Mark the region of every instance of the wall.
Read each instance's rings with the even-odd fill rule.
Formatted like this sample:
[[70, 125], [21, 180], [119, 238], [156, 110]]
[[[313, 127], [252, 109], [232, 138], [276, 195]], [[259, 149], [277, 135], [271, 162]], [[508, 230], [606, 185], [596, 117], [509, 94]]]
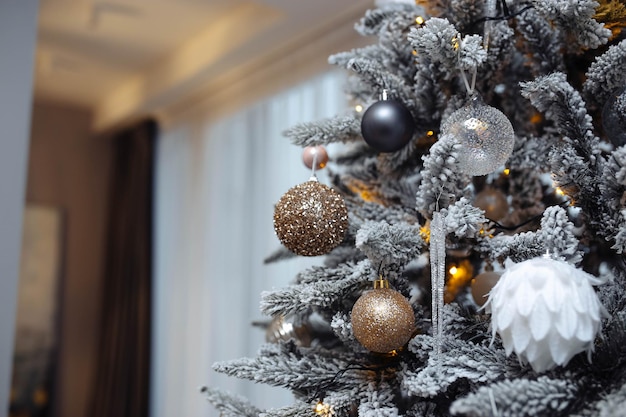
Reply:
[[8, 398], [11, 374], [16, 300], [21, 241], [21, 231], [28, 142], [28, 131], [31, 109], [33, 58], [35, 46], [38, 0], [2, 0], [0, 4], [0, 82], [0, 125], [2, 129], [0, 136], [0, 214], [0, 294], [0, 416], [5, 416], [8, 410]]
[[60, 319], [61, 337], [56, 385], [57, 393], [55, 408], [57, 416], [68, 417], [83, 417], [87, 415], [87, 408], [95, 375], [97, 352], [100, 303], [104, 249], [106, 205], [111, 154], [109, 141], [92, 137], [90, 130], [93, 115], [82, 109], [46, 103], [35, 103], [33, 110], [32, 130], [27, 189], [27, 202], [61, 207], [65, 213], [64, 274], [62, 278]]

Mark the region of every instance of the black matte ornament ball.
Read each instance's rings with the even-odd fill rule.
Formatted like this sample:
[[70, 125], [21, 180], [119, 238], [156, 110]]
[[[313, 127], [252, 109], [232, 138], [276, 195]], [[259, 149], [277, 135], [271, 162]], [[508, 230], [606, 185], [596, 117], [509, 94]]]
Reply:
[[414, 121], [411, 113], [401, 102], [393, 100], [382, 100], [373, 104], [367, 109], [363, 115], [361, 123], [361, 133], [366, 143], [373, 148], [380, 152], [394, 152], [400, 150], [412, 139], [415, 129]]

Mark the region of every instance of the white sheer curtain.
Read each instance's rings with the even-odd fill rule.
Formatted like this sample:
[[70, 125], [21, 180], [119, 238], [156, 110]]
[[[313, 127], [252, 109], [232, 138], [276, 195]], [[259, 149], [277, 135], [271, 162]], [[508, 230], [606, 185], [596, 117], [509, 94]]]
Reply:
[[250, 325], [252, 321], [263, 319], [258, 309], [260, 291], [286, 285], [300, 269], [317, 261], [302, 258], [265, 266], [262, 260], [279, 246], [272, 224], [273, 206], [289, 188], [308, 179], [310, 172], [301, 163], [301, 148], [292, 145], [280, 132], [301, 121], [312, 121], [339, 113], [345, 109], [342, 74], [331, 72], [270, 98], [219, 121], [195, 120], [176, 123], [162, 132], [157, 152], [154, 287], [154, 310], [151, 404], [151, 417], [183, 416], [188, 417], [219, 415], [198, 392], [200, 385], [217, 386], [245, 396], [260, 407], [278, 407], [290, 403], [292, 399], [288, 391], [220, 375], [211, 370], [211, 363], [254, 355], [264, 338], [263, 331]]

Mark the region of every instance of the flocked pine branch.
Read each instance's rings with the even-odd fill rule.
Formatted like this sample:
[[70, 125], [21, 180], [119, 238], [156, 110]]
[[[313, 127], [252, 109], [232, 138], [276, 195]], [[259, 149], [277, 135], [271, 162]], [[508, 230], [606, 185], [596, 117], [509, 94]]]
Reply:
[[[402, 75], [406, 79], [411, 79], [416, 68], [413, 64], [413, 58], [411, 48], [406, 39], [406, 34], [409, 28], [414, 22], [416, 16], [425, 14], [423, 8], [414, 4], [402, 4], [395, 7], [382, 11], [367, 13], [365, 17], [355, 27], [358, 33], [368, 36], [374, 35], [378, 37], [378, 42], [376, 46], [378, 50], [377, 56], [372, 57], [387, 68], [394, 69], [397, 73]], [[380, 14], [384, 14], [384, 18], [380, 19]], [[361, 55], [361, 57], [366, 57], [366, 55]]]
[[507, 162], [507, 166], [512, 169], [525, 170], [530, 170], [543, 172], [547, 172], [549, 168], [549, 154], [552, 149], [559, 142], [554, 138], [544, 137], [540, 138], [531, 136], [529, 137], [516, 137], [515, 147], [511, 156]]
[[[507, 358], [503, 349], [496, 350], [485, 345], [481, 345], [459, 339], [455, 337], [444, 336], [444, 352], [439, 356], [431, 354], [428, 358], [425, 366], [414, 371], [407, 369], [403, 370], [403, 386], [410, 395], [421, 398], [431, 398], [443, 395], [454, 395], [454, 387], [462, 384], [477, 388], [483, 384], [501, 379], [518, 375], [523, 373], [519, 364]], [[425, 343], [433, 344], [431, 336], [417, 335], [409, 344], [409, 349], [421, 353]]]
[[371, 273], [369, 262], [363, 261], [355, 265], [351, 273], [347, 275], [337, 274], [335, 281], [322, 281], [299, 285], [292, 285], [288, 287], [271, 291], [264, 291], [261, 295], [260, 309], [264, 314], [273, 316], [280, 315], [286, 315], [304, 312], [312, 308], [324, 309], [329, 308], [340, 301], [346, 296], [353, 293], [364, 286], [363, 285], [371, 280]]
[[310, 348], [298, 348], [292, 342], [280, 343], [276, 345], [264, 345], [265, 353], [254, 358], [244, 358], [217, 363], [213, 365], [213, 369], [218, 372], [235, 377], [276, 386], [286, 387], [298, 392], [308, 393], [310, 395], [320, 392], [320, 388], [325, 386], [330, 382], [342, 382], [344, 389], [359, 388], [368, 383], [366, 377], [355, 377], [360, 374], [366, 375], [372, 371], [355, 369], [347, 370], [355, 358], [343, 357], [336, 355], [323, 355], [312, 352]]
[[295, 403], [295, 404], [279, 408], [270, 409], [259, 413], [257, 417], [297, 417], [310, 414], [312, 413], [313, 407], [311, 404], [299, 401]]
[[463, 190], [467, 181], [463, 181], [462, 176], [457, 173], [456, 165], [457, 157], [457, 150], [459, 146], [452, 137], [446, 136], [442, 136], [430, 149], [430, 154], [424, 157], [424, 169], [422, 173], [423, 178], [419, 188], [416, 200], [416, 208], [426, 217], [430, 217], [432, 212], [438, 209], [444, 208], [452, 204], [464, 194]]
[[441, 74], [441, 78], [448, 79], [458, 76], [458, 68], [459, 58], [458, 49], [461, 43], [461, 39], [458, 39], [458, 29], [446, 19], [436, 18], [430, 18], [421, 28], [412, 28], [409, 34], [408, 39], [415, 51], [417, 52], [418, 60], [427, 60], [428, 63], [437, 67]]
[[533, 5], [538, 12], [544, 16], [560, 29], [563, 31], [563, 44], [570, 50], [575, 50], [579, 48], [596, 48], [606, 43], [611, 35], [611, 31], [593, 19], [598, 2], [591, 0], [579, 0], [574, 2], [561, 0], [533, 0]]
[[389, 21], [402, 22], [406, 25], [407, 22], [412, 23], [417, 15], [425, 16], [424, 9], [420, 6], [416, 6], [416, 4], [398, 3], [389, 5], [390, 7], [373, 9], [366, 11], [365, 15], [355, 26], [355, 30], [360, 34], [364, 36], [380, 36], [386, 30], [389, 25]]
[[577, 395], [584, 385], [584, 379], [552, 379], [547, 376], [542, 376], [535, 380], [522, 378], [518, 379], [501, 381], [494, 384], [481, 387], [476, 392], [455, 401], [450, 408], [452, 415], [471, 417], [480, 417], [488, 415], [525, 417], [540, 416], [559, 416], [566, 415], [568, 408], [577, 401]]
[[452, 233], [458, 238], [480, 237], [479, 233], [483, 226], [487, 221], [482, 210], [472, 205], [469, 199], [463, 197], [452, 205], [441, 211], [445, 219], [446, 234]]
[[386, 383], [378, 384], [370, 383], [367, 388], [365, 398], [360, 404], [358, 408], [358, 415], [364, 417], [399, 417], [399, 411], [395, 404], [395, 399], [391, 392], [393, 388]]
[[[369, 85], [372, 92], [374, 92], [373, 97], [377, 101], [384, 90], [387, 90], [388, 96], [403, 103], [409, 110], [414, 110], [413, 98], [411, 93], [411, 89], [399, 75], [391, 72], [380, 63], [359, 57], [356, 57], [347, 62], [346, 68], [355, 72], [365, 84]], [[328, 60], [332, 64], [336, 63], [332, 58]]]
[[519, 262], [541, 256], [547, 252], [558, 257], [562, 257], [570, 262], [575, 264], [581, 261], [582, 255], [578, 239], [575, 235], [575, 227], [569, 219], [565, 210], [559, 206], [552, 206], [545, 210], [541, 223], [541, 228], [536, 232], [528, 232], [512, 235], [500, 235], [483, 241], [484, 248], [492, 259], [504, 259], [509, 258], [515, 262]]
[[614, 241], [612, 248], [619, 253], [623, 253], [626, 249], [626, 214], [624, 210], [626, 207], [626, 147], [620, 147], [611, 154], [605, 166], [600, 187], [605, 204], [609, 210], [604, 219], [605, 228], [608, 232], [606, 238]]
[[517, 17], [518, 27], [526, 42], [528, 50], [532, 53], [534, 58], [531, 62], [535, 75], [545, 75], [552, 72], [564, 70], [563, 56], [560, 52], [561, 44], [558, 37], [558, 33], [550, 23], [534, 9], [530, 9]]
[[225, 417], [257, 417], [261, 411], [259, 408], [252, 406], [248, 400], [241, 396], [218, 389], [214, 388], [203, 387], [201, 391], [209, 402]]
[[356, 230], [360, 229], [364, 222], [369, 221], [387, 221], [391, 223], [409, 223], [415, 219], [414, 214], [407, 210], [406, 206], [391, 205], [389, 206], [374, 202], [362, 202], [349, 204], [353, 216], [351, 224], [355, 226]]
[[585, 98], [600, 107], [602, 107], [610, 94], [624, 87], [626, 83], [626, 71], [623, 70], [626, 66], [626, 39], [615, 45], [611, 45], [605, 53], [597, 57], [588, 69], [584, 86]]
[[393, 270], [397, 271], [401, 271], [411, 260], [416, 258], [420, 253], [424, 243], [419, 231], [419, 226], [414, 226], [400, 223], [391, 225], [385, 221], [380, 222], [368, 222], [363, 225], [356, 236], [356, 247], [364, 253], [368, 258], [372, 265], [379, 265], [387, 271]]
[[576, 414], [575, 417], [619, 417], [623, 415], [626, 404], [626, 383], [620, 387], [604, 395], [599, 401], [588, 404], [587, 408]]
[[587, 112], [585, 104], [580, 95], [568, 82], [564, 73], [558, 72], [549, 75], [540, 77], [533, 81], [522, 83], [522, 95], [530, 100], [533, 105], [540, 111], [545, 113], [546, 117], [554, 122], [554, 126], [566, 140], [570, 141], [580, 155], [586, 159], [590, 164], [595, 165], [597, 156], [600, 152], [598, 144], [599, 140], [594, 134], [592, 120]]
[[348, 115], [338, 116], [316, 122], [305, 122], [294, 126], [285, 131], [284, 135], [291, 138], [293, 144], [305, 147], [306, 146], [324, 145], [329, 143], [338, 142], [348, 142], [357, 140], [361, 138], [360, 127], [360, 119], [354, 115], [350, 114]]

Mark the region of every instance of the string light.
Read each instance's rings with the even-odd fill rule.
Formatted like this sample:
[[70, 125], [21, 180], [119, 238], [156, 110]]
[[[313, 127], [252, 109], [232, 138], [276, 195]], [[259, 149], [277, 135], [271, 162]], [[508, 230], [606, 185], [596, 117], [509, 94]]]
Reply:
[[503, 171], [503, 174], [506, 176], [510, 175], [510, 170], [509, 168], [505, 168]]
[[421, 234], [420, 235], [425, 242], [428, 243], [430, 242], [430, 221], [427, 221], [425, 225], [421, 227], [419, 233]]
[[452, 45], [452, 46], [455, 51], [459, 49], [460, 45], [459, 39], [456, 35], [455, 37], [453, 37], [451, 41]]
[[415, 21], [417, 25], [421, 25], [424, 24], [425, 20], [422, 16], [417, 16], [415, 20]]
[[324, 416], [329, 415], [330, 413], [330, 405], [323, 402], [323, 401], [319, 400], [314, 407], [314, 411], [317, 415]]
[[543, 121], [543, 119], [542, 114], [537, 112], [533, 114], [534, 115], [530, 118], [530, 122], [533, 124], [537, 124]]
[[363, 111], [363, 106], [359, 104], [358, 103], [355, 107], [355, 111], [359, 113]]
[[430, 130], [428, 131], [427, 131], [426, 135], [430, 137], [434, 135], [434, 131]]
[[469, 260], [465, 259], [459, 263], [450, 267], [448, 271], [449, 272], [444, 299], [446, 303], [452, 302], [461, 289], [465, 287], [471, 280], [473, 276], [473, 268]]

